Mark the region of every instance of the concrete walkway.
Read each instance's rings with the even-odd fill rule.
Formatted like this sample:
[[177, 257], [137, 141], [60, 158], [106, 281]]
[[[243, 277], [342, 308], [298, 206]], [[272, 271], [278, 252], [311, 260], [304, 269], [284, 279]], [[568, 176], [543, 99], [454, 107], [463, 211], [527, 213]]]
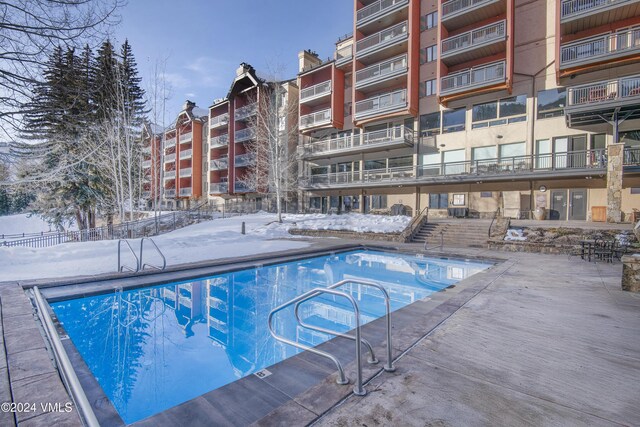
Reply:
[[[590, 425], [640, 425], [640, 300], [640, 295], [622, 292], [620, 288], [621, 265], [589, 263], [568, 257], [525, 254], [507, 254], [514, 263], [505, 272], [400, 358], [395, 373], [383, 373], [368, 383], [369, 394], [363, 398], [352, 395], [317, 420], [316, 425], [339, 426], [364, 425], [451, 426]], [[496, 256], [500, 253], [483, 250], [455, 250], [475, 255]]]

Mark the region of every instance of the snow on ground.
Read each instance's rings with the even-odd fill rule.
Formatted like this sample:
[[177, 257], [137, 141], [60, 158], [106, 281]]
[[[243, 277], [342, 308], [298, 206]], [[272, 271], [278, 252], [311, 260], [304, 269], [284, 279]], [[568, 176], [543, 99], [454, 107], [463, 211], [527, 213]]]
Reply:
[[[344, 229], [356, 231], [376, 231], [383, 232], [403, 230], [411, 218], [354, 214], [338, 215], [285, 215], [282, 224], [278, 223], [274, 214], [259, 213], [207, 221], [152, 238], [166, 256], [168, 266], [178, 264], [223, 258], [247, 256], [308, 247], [310, 243], [290, 235], [288, 231], [291, 227], [315, 229]], [[68, 243], [46, 248], [0, 247], [0, 281], [54, 278], [117, 272], [117, 241], [108, 241]], [[145, 262], [155, 264], [160, 262], [159, 257], [149, 247], [145, 246]], [[131, 265], [136, 262], [126, 250], [123, 254], [123, 263]], [[139, 238], [131, 241], [135, 252], [139, 251]], [[241, 234], [241, 222], [246, 223], [246, 235]]]
[[351, 214], [333, 215], [318, 214], [314, 215], [286, 215], [286, 220], [296, 222], [295, 228], [311, 230], [342, 230], [360, 232], [374, 232], [383, 233], [402, 232], [407, 226], [412, 218], [408, 216], [393, 216], [350, 213]]
[[[15, 215], [0, 216], [0, 235], [29, 234], [53, 231], [57, 231], [54, 226], [49, 225], [49, 223], [38, 215], [34, 214], [17, 214]], [[74, 226], [69, 229], [76, 229]]]

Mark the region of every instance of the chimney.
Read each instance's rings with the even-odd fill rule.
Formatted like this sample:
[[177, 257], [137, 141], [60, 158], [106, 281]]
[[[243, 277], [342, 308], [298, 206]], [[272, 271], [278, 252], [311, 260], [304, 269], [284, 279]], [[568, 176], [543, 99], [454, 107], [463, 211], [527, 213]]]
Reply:
[[254, 68], [250, 65], [244, 62], [242, 63], [241, 63], [239, 67], [236, 71], [236, 76], [238, 77], [245, 73], [246, 73], [253, 69]]
[[323, 62], [319, 58], [317, 53], [312, 51], [310, 49], [299, 52], [298, 56], [299, 58], [299, 72], [302, 72], [308, 69], [316, 66], [321, 64]]
[[189, 100], [186, 100], [183, 106], [183, 111], [185, 111], [190, 112], [196, 105], [195, 103]]

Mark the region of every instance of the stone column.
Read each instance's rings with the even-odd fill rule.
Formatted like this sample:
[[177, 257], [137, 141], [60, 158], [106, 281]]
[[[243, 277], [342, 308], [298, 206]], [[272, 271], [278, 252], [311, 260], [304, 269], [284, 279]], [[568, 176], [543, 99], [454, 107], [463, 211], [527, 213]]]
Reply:
[[612, 144], [607, 147], [607, 223], [619, 223], [622, 219], [621, 209], [622, 197], [623, 163], [624, 144]]

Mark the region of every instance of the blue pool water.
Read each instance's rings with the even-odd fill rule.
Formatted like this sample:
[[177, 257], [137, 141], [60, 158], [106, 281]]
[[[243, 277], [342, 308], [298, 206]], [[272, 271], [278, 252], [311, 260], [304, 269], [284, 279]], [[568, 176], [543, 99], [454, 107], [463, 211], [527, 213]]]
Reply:
[[[135, 422], [222, 386], [296, 354], [299, 350], [274, 340], [268, 332], [267, 317], [271, 309], [315, 287], [326, 286], [344, 279], [373, 279], [386, 287], [392, 300], [392, 310], [396, 310], [487, 268], [491, 264], [417, 257], [404, 254], [359, 250], [212, 276], [205, 279], [139, 289], [53, 303], [53, 310], [105, 393], [126, 423]], [[348, 302], [338, 297], [322, 296], [301, 306], [302, 317], [310, 323], [344, 331], [352, 329], [354, 318]], [[292, 311], [287, 309], [277, 315], [274, 323], [279, 334], [309, 345], [317, 345], [332, 337], [297, 326]], [[363, 324], [384, 315], [384, 303], [378, 290], [352, 284], [344, 287], [359, 303]]]

